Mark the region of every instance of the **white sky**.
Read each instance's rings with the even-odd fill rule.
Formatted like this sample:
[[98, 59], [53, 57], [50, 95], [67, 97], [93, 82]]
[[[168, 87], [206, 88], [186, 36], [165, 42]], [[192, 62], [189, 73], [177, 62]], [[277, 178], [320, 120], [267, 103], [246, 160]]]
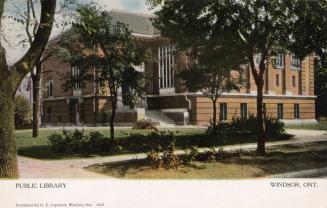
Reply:
[[[4, 18], [2, 23], [2, 27], [0, 32], [2, 31], [3, 36], [0, 35], [0, 40], [6, 49], [8, 62], [12, 64], [22, 56], [29, 47], [22, 47], [22, 44], [18, 44], [23, 40], [26, 39], [26, 36], [23, 25], [12, 20], [7, 18]], [[153, 12], [148, 10], [148, 6], [145, 4], [145, 0], [97, 0], [96, 2], [100, 5], [106, 10], [113, 10], [111, 9], [128, 11], [140, 13], [151, 13]], [[25, 1], [21, 0], [6, 0], [5, 9], [5, 15], [11, 14], [14, 10], [15, 12], [14, 4], [23, 11], [24, 9]], [[58, 28], [54, 27], [53, 29], [52, 36], [56, 35], [62, 31], [62, 28]], [[61, 15], [56, 17], [57, 24], [58, 23], [62, 22], [63, 17]], [[78, 0], [82, 3], [86, 3], [90, 1], [89, 0]]]

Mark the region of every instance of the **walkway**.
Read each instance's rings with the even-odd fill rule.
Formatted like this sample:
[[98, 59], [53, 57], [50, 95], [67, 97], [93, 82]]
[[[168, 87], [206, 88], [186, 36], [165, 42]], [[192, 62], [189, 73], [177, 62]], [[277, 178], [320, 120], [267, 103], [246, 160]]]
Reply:
[[[89, 178], [109, 178], [103, 175], [91, 172], [85, 169], [84, 168], [94, 164], [123, 161], [126, 160], [134, 159], [136, 156], [128, 155], [120, 155], [118, 156], [111, 156], [87, 158], [76, 159], [60, 160], [41, 160], [24, 157], [20, 156], [18, 157], [20, 173], [22, 178]], [[288, 133], [296, 135], [296, 139], [293, 139], [285, 141], [270, 142], [265, 145], [269, 147], [280, 145], [302, 143], [306, 143], [323, 141], [327, 141], [327, 131], [309, 130], [297, 130], [288, 130]], [[224, 146], [224, 151], [251, 150], [256, 148], [256, 143], [250, 143], [248, 144], [232, 145]], [[137, 158], [143, 158], [147, 155], [143, 154], [139, 154]], [[185, 152], [183, 151], [179, 150], [176, 154], [181, 154]], [[202, 149], [203, 152], [205, 149]]]
[[281, 174], [269, 176], [272, 178], [327, 178], [327, 167], [323, 168], [315, 169], [300, 171], [287, 173], [285, 174]]

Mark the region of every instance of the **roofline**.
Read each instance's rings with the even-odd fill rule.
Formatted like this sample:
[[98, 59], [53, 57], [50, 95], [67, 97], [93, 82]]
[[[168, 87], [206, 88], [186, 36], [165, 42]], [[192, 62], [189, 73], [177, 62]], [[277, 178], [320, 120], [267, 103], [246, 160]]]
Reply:
[[152, 38], [159, 37], [162, 35], [158, 34], [148, 34], [136, 33], [132, 33], [132, 36], [137, 37], [141, 37]]
[[148, 13], [134, 12], [123, 10], [115, 9], [113, 9], [109, 11], [109, 13], [111, 12], [115, 13], [124, 14], [136, 15], [137, 16], [151, 18], [155, 18], [155, 15], [153, 14]]

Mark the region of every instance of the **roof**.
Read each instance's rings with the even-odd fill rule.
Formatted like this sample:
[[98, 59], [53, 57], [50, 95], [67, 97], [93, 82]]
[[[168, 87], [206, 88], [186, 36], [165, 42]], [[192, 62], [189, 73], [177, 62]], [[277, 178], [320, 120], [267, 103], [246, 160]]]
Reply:
[[136, 34], [149, 36], [156, 35], [160, 34], [159, 30], [158, 30], [154, 27], [152, 23], [151, 18], [154, 18], [154, 16], [145, 14], [127, 12], [125, 11], [113, 10], [109, 12], [110, 16], [112, 16], [113, 20], [114, 21], [123, 23], [128, 25], [133, 34]]
[[[115, 10], [111, 10], [109, 13], [111, 17], [112, 17], [114, 22], [120, 22], [126, 24], [132, 32], [132, 35], [137, 36], [142, 36], [151, 37], [160, 35], [160, 31], [156, 28], [153, 25], [151, 19], [154, 18], [154, 15], [138, 13], [134, 13], [125, 11]], [[51, 43], [55, 42], [60, 39], [63, 35], [65, 33], [71, 29], [69, 29], [65, 30], [65, 31], [50, 38], [49, 43]]]

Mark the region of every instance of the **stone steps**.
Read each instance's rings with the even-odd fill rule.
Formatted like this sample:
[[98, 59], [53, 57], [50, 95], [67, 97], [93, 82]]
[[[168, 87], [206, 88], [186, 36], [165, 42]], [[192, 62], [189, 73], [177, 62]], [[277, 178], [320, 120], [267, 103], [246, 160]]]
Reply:
[[176, 125], [175, 121], [171, 119], [167, 116], [163, 114], [160, 110], [146, 110], [145, 113], [145, 118], [147, 119], [151, 119], [155, 121], [159, 122], [160, 127], [175, 127]]

